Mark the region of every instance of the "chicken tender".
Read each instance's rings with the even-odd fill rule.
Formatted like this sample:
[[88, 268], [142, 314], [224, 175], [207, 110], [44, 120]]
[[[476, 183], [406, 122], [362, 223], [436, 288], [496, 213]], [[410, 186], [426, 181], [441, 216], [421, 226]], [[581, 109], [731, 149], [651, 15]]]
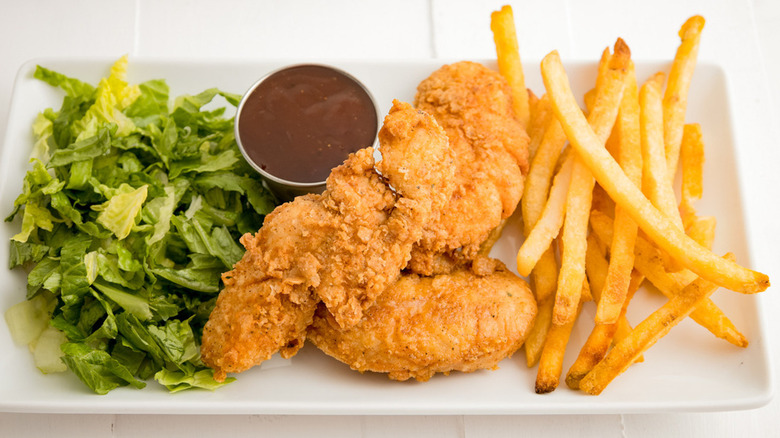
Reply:
[[443, 66], [418, 85], [415, 107], [431, 114], [446, 131], [455, 159], [456, 184], [450, 200], [439, 216], [426, 227], [422, 240], [414, 248], [410, 267], [412, 271], [426, 275], [447, 272], [459, 264], [473, 260], [477, 255], [480, 245], [494, 229], [513, 213], [523, 193], [524, 176], [528, 169], [528, 136], [513, 113], [511, 92], [508, 83], [500, 74], [478, 63], [465, 61]]
[[463, 267], [449, 274], [427, 277], [414, 274], [405, 274], [381, 296], [359, 324], [343, 330], [324, 307], [319, 308], [307, 335], [309, 340], [327, 354], [361, 372], [369, 371], [389, 374], [389, 379], [426, 381], [438, 372], [447, 374], [452, 371], [471, 372], [480, 369], [494, 369], [501, 360], [511, 355], [521, 346], [536, 316], [537, 306], [527, 283], [498, 263], [498, 269], [482, 277]]
[[301, 348], [318, 303], [322, 302], [337, 325], [347, 328], [355, 325], [380, 294], [397, 279], [410, 257], [412, 245], [421, 238], [423, 227], [447, 201], [451, 193], [453, 176], [452, 158], [446, 135], [431, 117], [401, 102], [395, 102], [379, 134], [382, 160], [375, 164], [373, 147], [360, 150], [331, 172], [323, 195], [305, 195], [278, 207], [266, 217], [263, 227], [254, 235], [244, 235], [241, 240], [247, 251], [231, 272], [223, 274], [224, 287], [204, 329], [201, 349], [203, 361], [215, 370], [215, 379], [223, 380], [227, 372], [239, 372], [261, 363], [279, 350], [283, 357], [291, 357]]

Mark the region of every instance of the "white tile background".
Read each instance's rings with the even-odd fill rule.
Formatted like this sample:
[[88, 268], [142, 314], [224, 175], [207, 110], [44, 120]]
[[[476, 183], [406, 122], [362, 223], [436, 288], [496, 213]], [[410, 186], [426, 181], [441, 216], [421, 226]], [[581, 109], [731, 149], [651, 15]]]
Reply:
[[[0, 139], [4, 138], [13, 82], [17, 69], [28, 59], [47, 56], [114, 57], [124, 53], [141, 57], [218, 59], [302, 58], [416, 59], [433, 57], [454, 59], [495, 57], [488, 21], [489, 13], [508, 1], [418, 0], [375, 1], [345, 0], [318, 1], [310, 0], [266, 1], [238, 0], [118, 0], [22, 1], [0, 0]], [[726, 69], [735, 97], [733, 116], [737, 135], [748, 233], [754, 256], [753, 267], [767, 273], [777, 282], [780, 271], [780, 228], [776, 223], [780, 213], [776, 196], [780, 183], [780, 122], [780, 4], [774, 0], [608, 1], [549, 0], [545, 1], [509, 1], [513, 6], [523, 59], [537, 61], [556, 48], [564, 59], [593, 59], [619, 35], [625, 39], [638, 59], [670, 59], [678, 43], [676, 32], [683, 20], [696, 12], [708, 18], [699, 59], [720, 62]], [[589, 437], [763, 437], [780, 436], [780, 402], [775, 400], [766, 407], [750, 411], [694, 414], [573, 416], [477, 416], [363, 417], [54, 415], [0, 413], [0, 437], [53, 436], [58, 438], [102, 436], [130, 437], [257, 436], [380, 437], [403, 436], [448, 437], [568, 436]], [[780, 309], [778, 294], [771, 287], [763, 299], [771, 312]], [[780, 370], [780, 337], [773, 339], [774, 369]], [[780, 333], [780, 322], [770, 317], [770, 333]]]

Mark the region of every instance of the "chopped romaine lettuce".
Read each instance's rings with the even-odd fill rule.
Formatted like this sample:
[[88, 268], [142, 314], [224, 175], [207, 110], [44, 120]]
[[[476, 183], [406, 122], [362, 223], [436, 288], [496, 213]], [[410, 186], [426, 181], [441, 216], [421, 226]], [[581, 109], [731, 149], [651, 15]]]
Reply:
[[193, 388], [214, 389], [221, 385], [200, 359], [199, 345], [203, 327], [220, 291], [221, 273], [230, 269], [245, 251], [236, 241], [243, 233], [256, 231], [276, 203], [254, 171], [242, 159], [235, 142], [232, 119], [224, 117], [224, 109], [203, 110], [218, 95], [235, 107], [241, 97], [215, 88], [170, 100], [167, 82], [159, 78], [136, 85], [127, 83], [127, 60], [124, 56], [113, 65], [108, 75], [95, 86], [39, 66], [33, 76], [65, 91], [61, 108], [43, 110], [32, 125], [36, 140], [22, 188], [6, 221], [16, 221], [20, 229], [10, 242], [9, 268], [28, 269], [27, 300], [5, 312], [16, 341], [33, 347], [38, 365], [45, 372], [55, 372], [65, 365], [96, 393], [103, 394], [119, 386], [145, 387], [145, 380], [153, 377], [171, 391]]
[[32, 344], [33, 355], [35, 364], [38, 369], [45, 374], [67, 371], [67, 367], [61, 359], [64, 354], [60, 347], [68, 341], [67, 337], [64, 333], [53, 327], [47, 327]]

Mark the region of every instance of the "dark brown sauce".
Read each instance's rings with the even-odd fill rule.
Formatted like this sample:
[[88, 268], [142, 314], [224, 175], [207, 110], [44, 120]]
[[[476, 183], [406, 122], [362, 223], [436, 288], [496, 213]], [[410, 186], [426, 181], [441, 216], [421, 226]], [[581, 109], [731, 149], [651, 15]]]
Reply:
[[248, 157], [265, 171], [284, 180], [306, 183], [324, 181], [333, 167], [340, 165], [349, 154], [374, 143], [378, 125], [376, 109], [369, 94], [354, 80], [340, 72], [327, 67], [314, 65], [301, 65], [282, 70], [271, 75], [261, 82], [245, 100], [239, 117], [238, 130], [242, 146]]

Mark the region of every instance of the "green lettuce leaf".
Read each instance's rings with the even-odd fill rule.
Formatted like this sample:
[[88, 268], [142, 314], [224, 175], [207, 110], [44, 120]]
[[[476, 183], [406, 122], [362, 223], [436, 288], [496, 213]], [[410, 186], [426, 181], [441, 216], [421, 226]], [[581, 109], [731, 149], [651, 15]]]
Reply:
[[46, 255], [50, 249], [47, 245], [28, 242], [20, 242], [15, 240], [11, 240], [9, 254], [9, 269], [12, 269], [18, 266], [21, 266], [29, 262], [36, 263], [40, 262]]
[[75, 97], [87, 95], [88, 96], [92, 95], [95, 91], [95, 88], [91, 85], [74, 78], [68, 77], [62, 74], [37, 65], [34, 75], [35, 78], [43, 81], [53, 86], [59, 87], [65, 91], [68, 96]]
[[126, 238], [130, 233], [135, 224], [147, 195], [147, 186], [145, 185], [132, 191], [125, 193], [120, 193], [114, 196], [108, 201], [99, 207], [92, 208], [100, 211], [96, 221], [111, 231], [120, 240]]
[[61, 347], [65, 355], [62, 359], [71, 371], [90, 388], [97, 394], [104, 395], [113, 389], [122, 386], [131, 385], [139, 389], [145, 387], [146, 383], [135, 378], [131, 372], [117, 360], [104, 351], [93, 349], [84, 344], [76, 343], [66, 343]]
[[117, 304], [140, 321], [150, 320], [153, 317], [148, 300], [128, 290], [123, 290], [121, 287], [115, 286], [101, 280], [96, 280], [93, 286], [101, 293]]
[[150, 326], [149, 331], [151, 335], [157, 342], [166, 355], [169, 361], [179, 365], [198, 358], [200, 354], [194, 333], [191, 328], [188, 320], [182, 321], [176, 320], [172, 320], [167, 322], [164, 326]]
[[187, 371], [162, 369], [155, 374], [155, 379], [173, 393], [187, 389], [198, 388], [210, 390], [215, 390], [235, 380], [232, 376], [227, 378], [222, 382], [217, 382], [213, 377], [213, 370], [209, 369], [203, 369], [196, 371], [189, 372]]
[[193, 388], [215, 388], [221, 386], [200, 359], [200, 338], [221, 286], [221, 275], [243, 256], [244, 250], [236, 241], [243, 233], [256, 232], [276, 202], [253, 169], [242, 159], [233, 134], [233, 119], [226, 117], [219, 100], [237, 107], [241, 96], [214, 88], [171, 100], [165, 79], [153, 79], [135, 86], [127, 81], [127, 57], [116, 60], [105, 77], [95, 86], [39, 66], [34, 76], [65, 91], [60, 108], [46, 108], [33, 120], [31, 162], [7, 220], [17, 227], [9, 248], [9, 268], [27, 270], [27, 299], [50, 297], [53, 307], [47, 324], [63, 333], [69, 342], [62, 346], [66, 366], [94, 391], [101, 394], [120, 386], [142, 387], [152, 377], [172, 391]]
[[109, 151], [111, 145], [110, 138], [110, 128], [101, 128], [97, 130], [96, 134], [83, 140], [75, 142], [67, 148], [60, 149], [53, 153], [48, 165], [52, 167], [56, 167], [92, 159], [105, 154]]

